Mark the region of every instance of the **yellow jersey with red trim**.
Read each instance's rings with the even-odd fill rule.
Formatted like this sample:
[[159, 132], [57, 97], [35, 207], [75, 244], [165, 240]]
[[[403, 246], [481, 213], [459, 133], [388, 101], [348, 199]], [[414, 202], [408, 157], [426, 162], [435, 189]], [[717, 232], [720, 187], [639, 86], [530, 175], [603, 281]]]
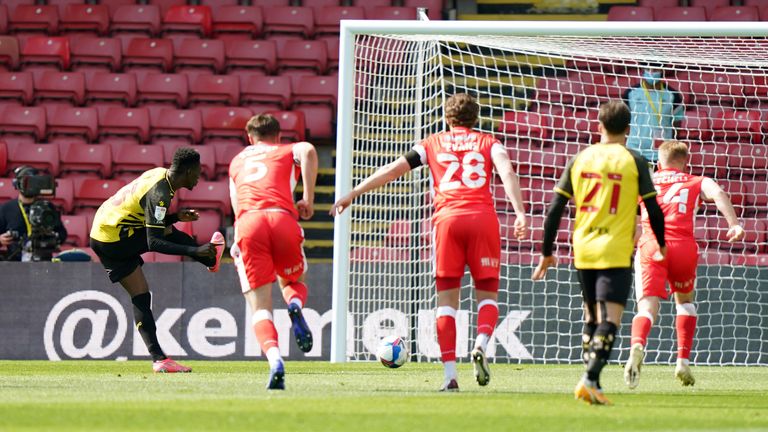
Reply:
[[134, 235], [136, 229], [147, 227], [165, 228], [165, 218], [172, 199], [175, 193], [168, 179], [168, 169], [160, 167], [149, 170], [122, 188], [100, 206], [94, 218], [90, 236], [95, 240], [108, 243], [116, 242]]
[[636, 152], [616, 143], [598, 143], [580, 152], [569, 162], [564, 173], [555, 189], [556, 192], [574, 201], [576, 209], [576, 216], [573, 236], [574, 262], [576, 269], [602, 269], [631, 267], [631, 259], [634, 248], [634, 237], [638, 207], [638, 196], [645, 199], [656, 195], [647, 160]]

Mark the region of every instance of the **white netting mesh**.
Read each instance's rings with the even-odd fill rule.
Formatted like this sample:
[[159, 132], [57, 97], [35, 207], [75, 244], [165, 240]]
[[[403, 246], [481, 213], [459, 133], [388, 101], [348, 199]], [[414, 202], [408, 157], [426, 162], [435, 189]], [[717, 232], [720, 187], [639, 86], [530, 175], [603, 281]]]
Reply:
[[[646, 98], [650, 104], [633, 119], [633, 142], [648, 146], [644, 153], [653, 158], [653, 144], [673, 134], [691, 144], [691, 172], [714, 177], [730, 194], [749, 234], [745, 242], [731, 245], [724, 241], [725, 223], [711, 204], [702, 206], [696, 225], [701, 251], [697, 296], [699, 324], [691, 360], [700, 364], [768, 364], [768, 301], [765, 221], [768, 201], [768, 159], [764, 137], [768, 99], [766, 38], [543, 37], [357, 36], [355, 43], [355, 90], [351, 172], [340, 166], [337, 175], [351, 175], [355, 185], [375, 170], [409, 150], [417, 141], [443, 128], [441, 104], [446, 96], [460, 91], [475, 95], [482, 106], [479, 130], [496, 134], [507, 147], [520, 178], [532, 230], [531, 238], [518, 243], [510, 236], [513, 213], [497, 178], [493, 188], [502, 227], [502, 281], [499, 300], [501, 318], [490, 353], [497, 361], [579, 362], [582, 311], [579, 286], [570, 263], [569, 235], [573, 212], [564, 218], [555, 251], [562, 264], [549, 274], [547, 283], [530, 283], [532, 264], [539, 258], [544, 211], [555, 183], [571, 155], [598, 138], [596, 116], [599, 103], [612, 98]], [[434, 334], [435, 297], [431, 260], [429, 172], [422, 167], [389, 185], [360, 197], [351, 209], [348, 358], [372, 359], [377, 339], [394, 331], [410, 338], [416, 358], [422, 360], [440, 357]], [[674, 306], [666, 302], [649, 341], [648, 363], [675, 361]], [[459, 356], [467, 352], [474, 337], [475, 303], [466, 277], [459, 319]], [[664, 69], [671, 99], [658, 101], [640, 87], [641, 73], [650, 64]], [[620, 359], [627, 356], [629, 326], [635, 302], [629, 302], [617, 345]], [[657, 133], [647, 123], [655, 117], [668, 127]]]

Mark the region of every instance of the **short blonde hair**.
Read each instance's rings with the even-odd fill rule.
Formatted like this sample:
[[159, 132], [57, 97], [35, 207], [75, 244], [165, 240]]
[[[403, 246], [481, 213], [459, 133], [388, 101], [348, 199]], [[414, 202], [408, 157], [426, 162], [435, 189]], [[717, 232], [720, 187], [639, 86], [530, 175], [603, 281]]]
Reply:
[[659, 148], [659, 159], [662, 164], [665, 165], [672, 162], [684, 162], [688, 161], [689, 151], [687, 144], [683, 142], [675, 140], [671, 140], [663, 142]]

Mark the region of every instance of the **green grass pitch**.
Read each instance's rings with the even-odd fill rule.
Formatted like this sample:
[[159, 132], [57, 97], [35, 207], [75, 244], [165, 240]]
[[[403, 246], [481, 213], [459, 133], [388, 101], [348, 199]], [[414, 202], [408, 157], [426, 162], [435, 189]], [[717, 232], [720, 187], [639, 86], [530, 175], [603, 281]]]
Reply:
[[492, 365], [491, 385], [480, 388], [474, 381], [470, 365], [459, 365], [461, 393], [443, 394], [436, 391], [442, 380], [441, 365], [409, 363], [399, 370], [389, 370], [376, 363], [331, 364], [324, 362], [287, 362], [286, 392], [267, 392], [264, 388], [267, 377], [266, 362], [187, 362], [196, 371], [191, 374], [153, 375], [148, 361], [76, 361], [54, 362], [30, 361], [0, 361], [0, 431], [68, 431], [72, 430], [145, 431], [213, 431], [224, 430], [273, 431], [474, 431], [661, 431], [768, 430], [768, 367], [695, 367], [696, 386], [684, 389], [673, 378], [673, 366], [645, 366], [638, 390], [630, 391], [623, 385], [621, 367], [611, 363], [604, 372], [604, 387], [615, 406], [597, 407], [573, 400], [572, 390], [583, 369], [577, 365]]

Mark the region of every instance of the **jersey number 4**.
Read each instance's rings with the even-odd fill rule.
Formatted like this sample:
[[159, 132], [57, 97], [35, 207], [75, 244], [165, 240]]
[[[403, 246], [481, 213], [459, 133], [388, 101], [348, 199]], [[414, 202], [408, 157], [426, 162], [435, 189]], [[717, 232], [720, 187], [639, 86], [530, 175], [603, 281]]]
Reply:
[[[467, 187], [472, 189], [481, 187], [486, 184], [485, 159], [481, 153], [475, 152], [467, 152], [460, 162], [457, 155], [450, 153], [441, 153], [437, 154], [437, 161], [443, 164], [448, 164], [445, 172], [439, 183], [439, 187], [440, 191], [447, 191], [457, 189], [463, 184]], [[461, 167], [461, 179], [453, 179]]]
[[[622, 178], [621, 173], [606, 173], [609, 180], [613, 181], [610, 200], [609, 214], [614, 215], [617, 213], [621, 190], [621, 186], [620, 182]], [[598, 192], [603, 186], [602, 182], [598, 180], [590, 190], [585, 197], [580, 210], [584, 212], [595, 212], [599, 211], [600, 207], [588, 204], [593, 201]], [[600, 173], [588, 172], [582, 172], [581, 177], [585, 179], [602, 179], [602, 175]]]
[[674, 203], [678, 203], [678, 214], [687, 214], [687, 205], [689, 193], [689, 188], [683, 188], [684, 183], [673, 183], [663, 197], [661, 201], [665, 204]]

